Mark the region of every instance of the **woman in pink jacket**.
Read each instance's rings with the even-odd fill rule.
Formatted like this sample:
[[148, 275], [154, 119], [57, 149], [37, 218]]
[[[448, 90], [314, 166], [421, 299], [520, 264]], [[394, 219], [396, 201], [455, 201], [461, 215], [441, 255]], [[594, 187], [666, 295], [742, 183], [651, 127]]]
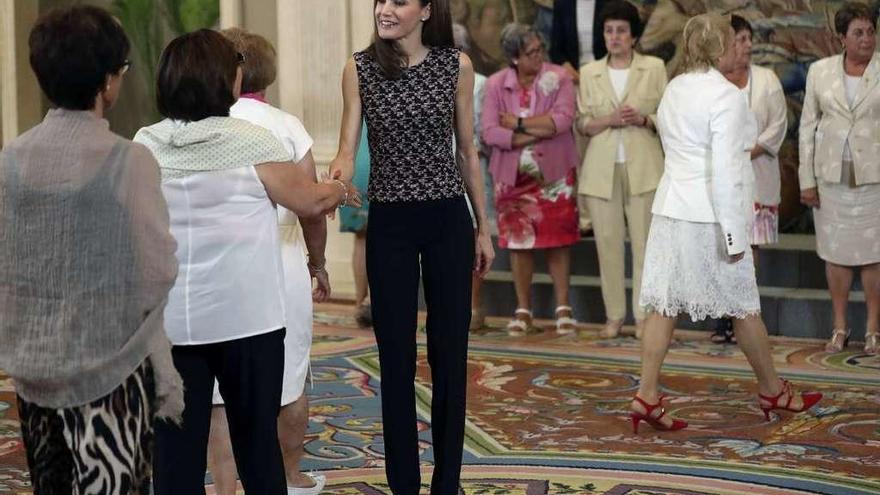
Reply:
[[577, 215], [575, 189], [575, 171], [578, 161], [572, 129], [575, 107], [575, 93], [572, 80], [562, 67], [545, 62], [545, 41], [532, 27], [511, 23], [502, 30], [502, 47], [511, 66], [491, 76], [486, 85], [482, 117], [482, 139], [492, 149], [489, 168], [493, 179], [500, 248], [510, 249], [511, 264], [517, 298], [517, 307], [513, 320], [506, 326], [510, 335], [522, 335], [532, 328], [530, 293], [535, 249], [544, 249], [556, 296], [556, 330], [560, 333], [574, 333], [576, 324], [568, 300], [570, 261], [570, 246], [578, 240]]

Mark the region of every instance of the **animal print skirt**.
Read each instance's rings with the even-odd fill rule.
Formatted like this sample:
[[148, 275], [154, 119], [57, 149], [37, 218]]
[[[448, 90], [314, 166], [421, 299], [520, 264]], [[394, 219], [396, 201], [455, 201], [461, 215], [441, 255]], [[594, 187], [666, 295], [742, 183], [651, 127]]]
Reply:
[[63, 409], [44, 408], [27, 402], [18, 397], [18, 407], [23, 437], [35, 495], [88, 495], [95, 494], [126, 495], [148, 495], [151, 475], [153, 428], [153, 415], [155, 404], [155, 387], [152, 368], [148, 359], [121, 385], [108, 395], [86, 405]]

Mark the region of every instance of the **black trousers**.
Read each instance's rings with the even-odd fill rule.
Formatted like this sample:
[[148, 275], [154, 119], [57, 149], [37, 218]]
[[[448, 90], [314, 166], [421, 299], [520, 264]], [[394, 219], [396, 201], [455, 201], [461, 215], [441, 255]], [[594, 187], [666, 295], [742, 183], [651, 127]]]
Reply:
[[419, 276], [421, 268], [427, 311], [427, 343], [432, 382], [431, 422], [435, 465], [431, 488], [433, 495], [458, 494], [463, 444], [466, 396], [468, 329], [470, 318], [471, 283], [475, 249], [473, 228], [464, 197], [443, 200], [399, 203], [371, 203], [369, 213], [366, 252], [374, 331], [377, 339], [381, 371], [381, 395], [387, 479], [394, 495], [415, 495], [419, 493], [420, 479], [414, 384], [416, 368], [416, 338]]
[[281, 402], [285, 328], [264, 334], [215, 344], [174, 346], [172, 352], [174, 363], [183, 380], [185, 389], [185, 407], [182, 426], [160, 420], [156, 426], [153, 472], [154, 476], [154, 494], [159, 495], [183, 495], [204, 494], [204, 490], [214, 382], [215, 376], [225, 403], [234, 457], [245, 492], [251, 495], [285, 495], [287, 491], [282, 456], [277, 433], [277, 420]]

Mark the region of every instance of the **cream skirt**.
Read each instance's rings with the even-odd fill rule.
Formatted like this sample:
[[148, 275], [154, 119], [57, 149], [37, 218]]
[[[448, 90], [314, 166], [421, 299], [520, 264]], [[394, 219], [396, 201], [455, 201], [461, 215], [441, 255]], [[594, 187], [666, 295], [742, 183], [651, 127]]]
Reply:
[[813, 209], [816, 233], [817, 251], [820, 258], [835, 264], [849, 266], [859, 266], [880, 263], [880, 184], [871, 184], [853, 187], [843, 183], [832, 183], [820, 181], [818, 185], [820, 208]]

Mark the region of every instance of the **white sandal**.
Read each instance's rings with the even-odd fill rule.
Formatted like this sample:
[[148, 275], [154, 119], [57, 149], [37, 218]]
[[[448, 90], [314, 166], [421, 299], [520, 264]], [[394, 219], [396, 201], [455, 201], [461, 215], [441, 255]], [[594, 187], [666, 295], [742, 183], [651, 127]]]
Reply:
[[[573, 311], [571, 307], [566, 305], [560, 305], [555, 309], [556, 321], [556, 333], [562, 335], [568, 335], [576, 332], [577, 321], [572, 317]], [[566, 312], [567, 314], [563, 316], [560, 316], [560, 312]]]
[[[507, 323], [506, 328], [508, 335], [513, 336], [521, 336], [526, 334], [531, 329], [533, 316], [530, 310], [522, 308], [517, 308], [514, 313], [514, 318]], [[524, 318], [518, 316], [523, 314]]]
[[850, 337], [851, 331], [850, 329], [833, 329], [831, 339], [825, 344], [825, 352], [835, 353], [840, 352], [846, 347]]

